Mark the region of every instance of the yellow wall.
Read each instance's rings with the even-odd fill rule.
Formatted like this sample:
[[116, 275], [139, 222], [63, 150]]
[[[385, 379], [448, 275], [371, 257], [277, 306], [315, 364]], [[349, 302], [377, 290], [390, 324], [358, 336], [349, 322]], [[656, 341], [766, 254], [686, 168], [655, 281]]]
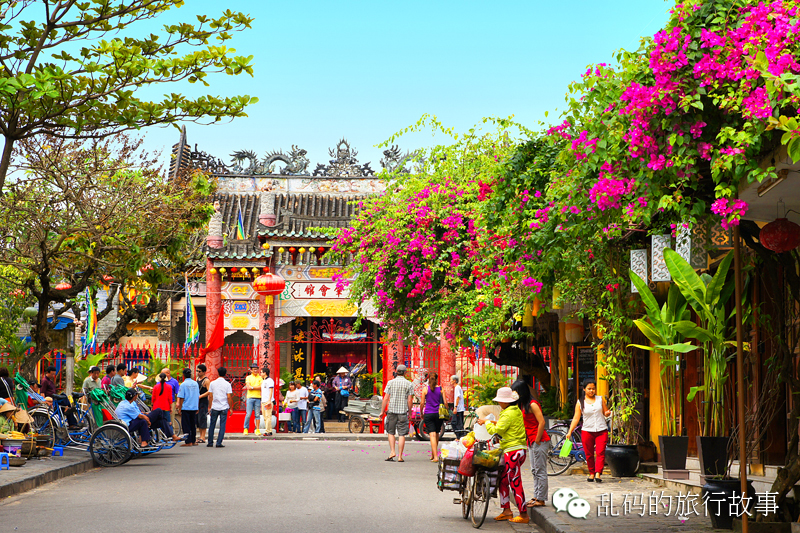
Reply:
[[[604, 359], [604, 345], [599, 343], [597, 350], [597, 394], [607, 399], [608, 397], [608, 382], [604, 379], [607, 373], [605, 368], [600, 364]], [[603, 329], [596, 328], [595, 334], [599, 339], [603, 339]]]
[[662, 405], [660, 381], [660, 356], [655, 352], [651, 350], [649, 364], [649, 419], [650, 423], [649, 430], [649, 439], [658, 446], [658, 436], [662, 434], [662, 418], [666, 415], [663, 411]]

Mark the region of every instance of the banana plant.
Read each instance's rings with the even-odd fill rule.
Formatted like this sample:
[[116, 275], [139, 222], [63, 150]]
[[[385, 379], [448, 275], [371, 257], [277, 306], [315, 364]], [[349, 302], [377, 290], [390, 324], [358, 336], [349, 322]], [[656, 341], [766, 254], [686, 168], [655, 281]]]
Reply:
[[663, 430], [665, 436], [677, 436], [682, 434], [682, 419], [680, 415], [679, 402], [683, 395], [680, 377], [680, 354], [685, 354], [698, 348], [689, 342], [681, 342], [683, 337], [672, 324], [690, 319], [688, 304], [675, 283], [671, 285], [668, 294], [667, 300], [661, 308], [646, 283], [634, 271], [629, 271], [630, 278], [640, 295], [645, 307], [645, 317], [633, 321], [636, 326], [651, 342], [651, 346], [632, 344], [630, 346], [657, 353], [660, 360], [660, 384], [662, 403], [665, 412]]
[[721, 262], [716, 273], [713, 277], [707, 274], [698, 275], [692, 267], [676, 252], [665, 248], [664, 258], [674, 283], [696, 313], [700, 325], [690, 320], [679, 320], [673, 324], [674, 328], [687, 338], [696, 340], [703, 344], [704, 370], [703, 386], [691, 387], [687, 399], [693, 402], [698, 392], [703, 394], [703, 419], [701, 430], [702, 436], [724, 436], [726, 420], [723, 402], [725, 385], [729, 377], [728, 362], [733, 356], [730, 349], [732, 343], [727, 339], [728, 325], [731, 315], [727, 313], [725, 307], [734, 290], [733, 280], [727, 281], [733, 256], [730, 252]]

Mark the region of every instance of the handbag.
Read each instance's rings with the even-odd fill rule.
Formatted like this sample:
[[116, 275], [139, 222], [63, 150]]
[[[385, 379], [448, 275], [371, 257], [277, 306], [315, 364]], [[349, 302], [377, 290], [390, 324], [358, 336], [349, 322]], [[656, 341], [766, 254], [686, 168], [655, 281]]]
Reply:
[[439, 415], [439, 419], [444, 420], [448, 420], [452, 418], [452, 414], [447, 406], [444, 402], [443, 392], [440, 387], [440, 396]]
[[339, 391], [342, 397], [349, 397], [350, 393], [350, 391], [346, 389], [342, 389]]

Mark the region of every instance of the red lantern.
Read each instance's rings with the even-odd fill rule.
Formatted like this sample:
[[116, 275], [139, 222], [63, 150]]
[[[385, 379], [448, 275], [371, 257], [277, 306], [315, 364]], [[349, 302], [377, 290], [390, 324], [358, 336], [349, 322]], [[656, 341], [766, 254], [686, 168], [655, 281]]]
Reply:
[[231, 272], [234, 273], [238, 271], [238, 268], [236, 267], [231, 267]]
[[104, 282], [109, 283], [113, 281], [113, 276], [108, 275], [104, 275], [102, 279], [103, 279]]
[[785, 218], [779, 218], [774, 221], [764, 226], [760, 231], [759, 240], [764, 247], [776, 253], [781, 253], [792, 250], [800, 246], [800, 226], [792, 222]]
[[67, 282], [63, 282], [58, 284], [53, 288], [56, 290], [68, 290], [72, 289], [72, 285]]
[[259, 294], [265, 297], [265, 303], [270, 306], [273, 302], [273, 296], [280, 294], [283, 292], [286, 286], [286, 282], [284, 278], [272, 273], [267, 273], [260, 276], [253, 281], [253, 289]]

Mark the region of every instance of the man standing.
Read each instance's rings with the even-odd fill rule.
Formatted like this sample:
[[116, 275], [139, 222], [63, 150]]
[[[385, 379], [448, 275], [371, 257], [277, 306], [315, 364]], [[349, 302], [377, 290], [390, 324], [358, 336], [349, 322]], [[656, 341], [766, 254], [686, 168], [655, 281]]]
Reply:
[[248, 435], [251, 415], [255, 415], [255, 434], [260, 436], [259, 422], [261, 406], [261, 389], [262, 379], [259, 373], [258, 365], [255, 362], [250, 365], [251, 374], [247, 376], [245, 381], [246, 399], [246, 413], [244, 421], [244, 425], [243, 434]]
[[351, 379], [348, 375], [349, 371], [343, 366], [337, 370], [337, 376], [334, 378], [332, 383], [336, 392], [334, 409], [339, 422], [345, 422], [345, 415], [341, 413], [348, 404], [352, 383]]
[[169, 384], [172, 389], [172, 402], [170, 416], [170, 420], [173, 428], [176, 427], [177, 413], [177, 402], [176, 404], [178, 389], [179, 391], [179, 384], [177, 380], [171, 376], [171, 370], [167, 367], [162, 370], [162, 373], [166, 374], [167, 379], [165, 383]]
[[210, 381], [206, 376], [207, 366], [201, 363], [197, 367], [197, 371], [199, 391], [199, 395], [197, 419], [198, 438], [196, 443], [204, 443], [206, 439], [206, 434], [209, 403], [208, 397], [209, 393], [208, 389]]
[[321, 433], [321, 402], [322, 392], [319, 386], [319, 382], [315, 380], [312, 383], [312, 388], [309, 394], [309, 398], [308, 403], [310, 408], [308, 412], [308, 419], [305, 425], [304, 433], [310, 433], [311, 426], [313, 421], [315, 428], [315, 433]]
[[460, 437], [464, 429], [464, 414], [465, 410], [463, 390], [459, 383], [459, 378], [456, 374], [451, 377], [451, 382], [454, 387], [454, 411], [452, 423], [452, 428], [455, 434]]
[[381, 416], [386, 415], [385, 423], [391, 454], [386, 460], [390, 462], [397, 456], [395, 449], [395, 432], [399, 437], [399, 455], [398, 462], [404, 462], [403, 455], [405, 439], [409, 431], [409, 417], [413, 404], [413, 385], [405, 378], [406, 366], [401, 364], [396, 367], [396, 377], [388, 382], [385, 388], [382, 405]]
[[184, 368], [183, 373], [184, 379], [177, 396], [178, 396], [178, 405], [177, 409], [181, 416], [182, 431], [186, 433], [186, 440], [181, 446], [196, 446], [196, 426], [199, 397], [199, 387], [196, 381], [191, 378], [192, 374], [190, 368]]
[[272, 417], [274, 397], [274, 389], [275, 385], [274, 381], [270, 376], [270, 368], [264, 368], [261, 372], [261, 376], [262, 380], [261, 385], [261, 411], [262, 417], [265, 423], [265, 436], [272, 436]]
[[121, 363], [116, 366], [116, 371], [115, 375], [111, 379], [110, 386], [125, 386], [125, 377], [127, 373], [127, 366], [123, 363]]
[[101, 384], [103, 390], [108, 391], [108, 387], [111, 385], [111, 380], [114, 376], [116, 372], [116, 366], [112, 364], [107, 366], [106, 371], [106, 376], [102, 379]]
[[307, 418], [307, 412], [309, 392], [304, 382], [299, 382], [297, 407], [299, 424], [295, 426], [296, 433], [303, 433]]
[[226, 368], [221, 367], [217, 369], [218, 371], [218, 378], [210, 383], [209, 388], [209, 400], [211, 404], [211, 416], [207, 447], [213, 446], [215, 428], [218, 418], [220, 421], [220, 431], [217, 439], [216, 448], [224, 448], [223, 441], [228, 413], [232, 404], [232, 386], [224, 378], [227, 372]]

